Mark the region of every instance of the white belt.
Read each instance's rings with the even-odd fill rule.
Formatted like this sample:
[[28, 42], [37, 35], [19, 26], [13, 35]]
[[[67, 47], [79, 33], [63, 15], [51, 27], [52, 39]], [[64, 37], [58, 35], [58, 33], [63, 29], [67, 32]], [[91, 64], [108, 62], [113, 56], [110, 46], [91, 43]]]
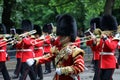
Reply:
[[100, 55], [114, 55], [114, 53], [112, 52], [100, 52]]
[[23, 52], [29, 51], [33, 51], [30, 49], [22, 49], [17, 51], [25, 51]]
[[42, 49], [44, 48], [42, 47], [37, 47], [39, 48], [34, 48], [35, 50]]
[[6, 50], [0, 50], [0, 52], [4, 52]]

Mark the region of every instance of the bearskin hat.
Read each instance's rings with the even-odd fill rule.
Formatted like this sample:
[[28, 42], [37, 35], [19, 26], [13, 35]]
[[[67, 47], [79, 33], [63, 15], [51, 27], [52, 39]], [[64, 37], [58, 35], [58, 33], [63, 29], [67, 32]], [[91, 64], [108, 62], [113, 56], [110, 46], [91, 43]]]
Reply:
[[4, 24], [0, 24], [0, 34], [6, 34], [6, 28]]
[[52, 30], [53, 28], [51, 23], [47, 24], [45, 24], [42, 29], [43, 32], [50, 34], [52, 33]]
[[30, 20], [23, 20], [21, 24], [23, 32], [24, 31], [29, 31], [33, 30], [33, 26]]
[[97, 18], [92, 18], [90, 22], [90, 27], [93, 28], [93, 27], [96, 28], [100, 28], [101, 30], [100, 23], [100, 17], [95, 17]]
[[109, 31], [108, 30], [112, 31], [116, 31], [117, 29], [117, 25], [118, 27], [117, 21], [115, 17], [111, 15], [103, 15], [101, 18], [101, 24], [100, 22], [101, 28], [103, 31], [107, 31], [105, 30]]
[[23, 33], [22, 29], [16, 29], [16, 33], [18, 34], [22, 34]]
[[34, 30], [38, 31], [34, 34], [37, 34], [41, 36], [42, 35], [42, 31], [40, 26], [38, 25], [34, 25]]
[[59, 36], [70, 36], [71, 38], [71, 42], [74, 42], [76, 38], [77, 34], [77, 28], [76, 21], [71, 15], [67, 14], [62, 14], [64, 15], [60, 15], [57, 19], [57, 29], [56, 34]]

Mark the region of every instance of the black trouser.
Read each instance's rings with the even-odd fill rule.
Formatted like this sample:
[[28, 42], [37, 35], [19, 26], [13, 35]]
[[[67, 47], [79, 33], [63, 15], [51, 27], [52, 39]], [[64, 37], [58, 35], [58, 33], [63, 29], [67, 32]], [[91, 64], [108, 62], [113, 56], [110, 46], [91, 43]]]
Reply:
[[51, 62], [46, 62], [45, 65], [45, 70], [48, 70], [46, 71], [51, 72]]
[[0, 62], [0, 70], [2, 73], [4, 80], [10, 80], [10, 77], [6, 67], [5, 62]]
[[99, 60], [94, 60], [94, 73], [95, 71], [93, 80], [100, 80], [100, 71], [99, 64]]
[[15, 74], [18, 76], [19, 76], [19, 74], [21, 71], [21, 58], [17, 58], [17, 62], [16, 67], [14, 73]]
[[19, 80], [26, 80], [27, 75], [28, 73], [31, 80], [36, 80], [36, 75], [34, 70], [34, 66], [29, 67], [26, 62], [22, 62], [21, 69], [21, 75]]
[[[51, 72], [51, 61], [47, 62], [45, 64], [45, 70], [48, 70], [46, 71]], [[48, 54], [50, 53], [44, 53], [44, 55]]]
[[42, 79], [43, 79], [43, 73], [41, 64], [39, 64], [35, 66], [35, 71], [37, 76], [38, 75], [39, 78]]
[[100, 69], [100, 80], [113, 80], [112, 77], [113, 74], [115, 69]]
[[55, 66], [55, 58], [54, 60], [53, 58], [52, 63], [53, 68], [57, 68]]

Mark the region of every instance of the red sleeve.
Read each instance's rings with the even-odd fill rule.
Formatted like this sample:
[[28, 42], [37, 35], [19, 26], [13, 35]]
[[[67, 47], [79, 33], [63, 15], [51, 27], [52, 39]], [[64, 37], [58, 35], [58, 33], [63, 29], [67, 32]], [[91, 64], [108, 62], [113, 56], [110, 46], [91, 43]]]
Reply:
[[30, 38], [24, 38], [22, 41], [24, 44], [30, 46], [28, 45], [32, 45], [31, 40]]
[[104, 41], [105, 46], [109, 47], [108, 48], [112, 50], [116, 48], [117, 48], [118, 40], [112, 40], [108, 39]]
[[93, 40], [90, 40], [86, 42], [87, 47], [88, 46], [91, 46], [93, 44]]
[[47, 36], [44, 41], [45, 44], [50, 44], [51, 43], [50, 38], [50, 36]]
[[37, 47], [43, 46], [44, 41], [40, 40], [35, 41], [39, 44], [35, 44], [36, 48]]
[[39, 59], [39, 64], [43, 64], [44, 63], [49, 62], [55, 58], [56, 57], [51, 55], [50, 57], [46, 58], [42, 57], [44, 58]]
[[77, 55], [79, 56], [75, 57], [73, 65], [72, 65], [74, 69], [74, 74], [77, 74], [84, 71], [85, 65], [84, 64], [84, 60], [82, 56], [81, 55]]
[[77, 38], [79, 39], [75, 40], [74, 44], [75, 42], [75, 46], [79, 47], [80, 49], [80, 38]]

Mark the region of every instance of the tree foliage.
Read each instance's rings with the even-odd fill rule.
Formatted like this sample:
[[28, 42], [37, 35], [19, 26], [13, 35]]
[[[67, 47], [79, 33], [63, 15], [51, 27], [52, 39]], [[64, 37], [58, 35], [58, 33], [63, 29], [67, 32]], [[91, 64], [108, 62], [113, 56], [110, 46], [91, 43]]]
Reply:
[[[55, 19], [56, 15], [61, 14], [69, 13], [69, 14], [73, 15], [76, 19], [78, 27], [79, 28], [85, 28], [85, 29], [89, 28], [89, 23], [91, 19], [91, 18], [99, 16], [103, 14], [104, 10], [104, 8], [106, 0], [16, 0], [16, 1], [13, 6], [10, 18], [15, 24], [14, 26], [18, 28], [19, 26], [20, 28], [21, 21], [24, 19], [30, 19], [33, 23], [34, 24], [40, 24], [38, 25], [42, 26], [46, 23], [51, 23], [51, 22], [55, 24]], [[119, 14], [120, 9], [119, 0], [115, 0], [114, 6], [112, 10], [116, 12], [113, 12], [114, 15], [120, 17], [118, 14]], [[0, 19], [2, 19], [3, 4], [3, 0], [0, 0]], [[0, 20], [1, 23], [3, 21], [1, 20]], [[9, 0], [12, 1], [14, 0]], [[118, 20], [120, 21], [119, 18]]]

